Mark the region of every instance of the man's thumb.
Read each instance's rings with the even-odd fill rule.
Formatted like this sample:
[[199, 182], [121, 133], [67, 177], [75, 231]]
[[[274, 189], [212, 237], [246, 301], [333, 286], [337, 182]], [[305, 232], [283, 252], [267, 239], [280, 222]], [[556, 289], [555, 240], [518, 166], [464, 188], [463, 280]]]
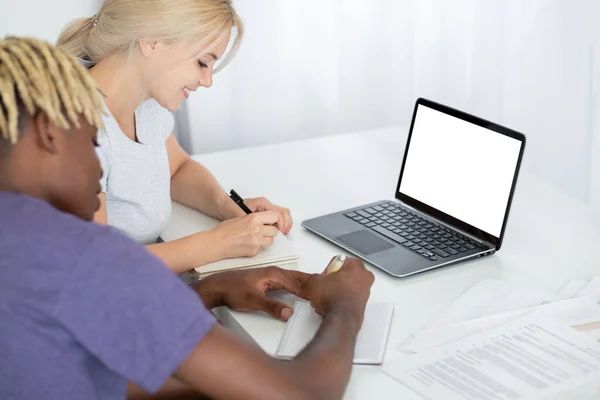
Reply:
[[278, 319], [283, 321], [287, 321], [290, 316], [291, 316], [293, 312], [292, 308], [288, 305], [284, 303], [268, 298], [264, 298], [262, 306], [263, 311]]

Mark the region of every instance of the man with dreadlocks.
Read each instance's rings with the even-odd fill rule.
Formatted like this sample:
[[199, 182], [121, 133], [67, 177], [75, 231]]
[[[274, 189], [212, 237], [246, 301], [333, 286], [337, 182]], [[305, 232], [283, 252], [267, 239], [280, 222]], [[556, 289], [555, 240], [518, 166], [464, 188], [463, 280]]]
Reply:
[[[350, 374], [353, 351], [373, 277], [356, 258], [348, 260], [337, 274], [311, 275], [274, 268], [227, 272], [206, 278], [189, 290], [160, 260], [116, 230], [90, 222], [99, 205], [97, 195], [102, 172], [95, 152], [97, 128], [101, 125], [101, 101], [93, 81], [75, 59], [48, 44], [32, 39], [8, 38], [0, 41], [0, 399], [118, 399], [148, 395], [147, 391], [176, 396], [192, 392], [227, 399], [341, 399]], [[228, 333], [207, 309], [222, 305], [239, 309], [264, 311], [285, 321], [289, 307], [266, 297], [265, 292], [279, 288], [307, 298], [324, 317], [318, 334], [295, 361], [287, 363], [277, 361]]]

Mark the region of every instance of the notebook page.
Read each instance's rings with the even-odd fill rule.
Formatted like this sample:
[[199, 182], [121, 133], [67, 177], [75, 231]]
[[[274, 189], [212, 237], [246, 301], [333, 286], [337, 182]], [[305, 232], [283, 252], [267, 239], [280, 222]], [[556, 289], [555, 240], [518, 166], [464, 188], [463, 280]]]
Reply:
[[381, 364], [383, 360], [392, 320], [394, 307], [392, 303], [375, 303], [373, 304], [367, 304], [363, 324], [357, 338], [355, 347], [354, 364]]
[[[386, 303], [367, 304], [363, 324], [357, 338], [353, 363], [358, 364], [382, 364], [393, 315], [393, 304]], [[323, 318], [314, 311], [309, 302], [303, 301], [294, 302], [294, 312], [288, 322], [282, 339], [276, 352], [277, 357], [283, 359], [293, 359], [315, 337]]]
[[282, 265], [294, 261], [300, 257], [287, 238], [279, 231], [274, 239], [273, 244], [267, 248], [263, 249], [260, 253], [253, 257], [245, 257], [233, 258], [221, 260], [195, 268], [195, 271], [200, 274], [204, 274], [227, 270], [262, 266], [269, 265]]

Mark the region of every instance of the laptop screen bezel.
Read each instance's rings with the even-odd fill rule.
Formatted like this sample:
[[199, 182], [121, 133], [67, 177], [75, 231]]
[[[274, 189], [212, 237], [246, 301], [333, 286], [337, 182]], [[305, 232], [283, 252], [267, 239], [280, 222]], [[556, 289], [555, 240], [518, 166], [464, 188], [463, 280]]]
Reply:
[[[497, 124], [469, 114], [420, 97], [416, 102], [405, 148], [400, 174], [395, 193], [395, 198], [423, 213], [431, 216], [450, 226], [468, 233], [479, 239], [493, 244], [498, 251], [501, 247], [510, 210], [519, 173], [526, 143], [526, 138], [523, 134]], [[493, 235], [443, 212], [407, 195], [400, 192], [400, 188], [408, 152], [409, 152], [413, 129], [417, 114], [418, 109], [421, 105], [427, 107], [463, 120], [517, 140], [521, 142], [520, 150], [507, 203], [501, 230], [499, 238]]]

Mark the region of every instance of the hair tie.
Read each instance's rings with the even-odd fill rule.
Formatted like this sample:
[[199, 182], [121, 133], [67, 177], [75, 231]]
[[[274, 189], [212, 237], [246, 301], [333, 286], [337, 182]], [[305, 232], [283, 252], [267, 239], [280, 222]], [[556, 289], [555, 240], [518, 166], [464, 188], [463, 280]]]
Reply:
[[98, 20], [96, 16], [97, 15], [95, 15], [91, 17], [93, 27], [96, 27], [99, 21]]

